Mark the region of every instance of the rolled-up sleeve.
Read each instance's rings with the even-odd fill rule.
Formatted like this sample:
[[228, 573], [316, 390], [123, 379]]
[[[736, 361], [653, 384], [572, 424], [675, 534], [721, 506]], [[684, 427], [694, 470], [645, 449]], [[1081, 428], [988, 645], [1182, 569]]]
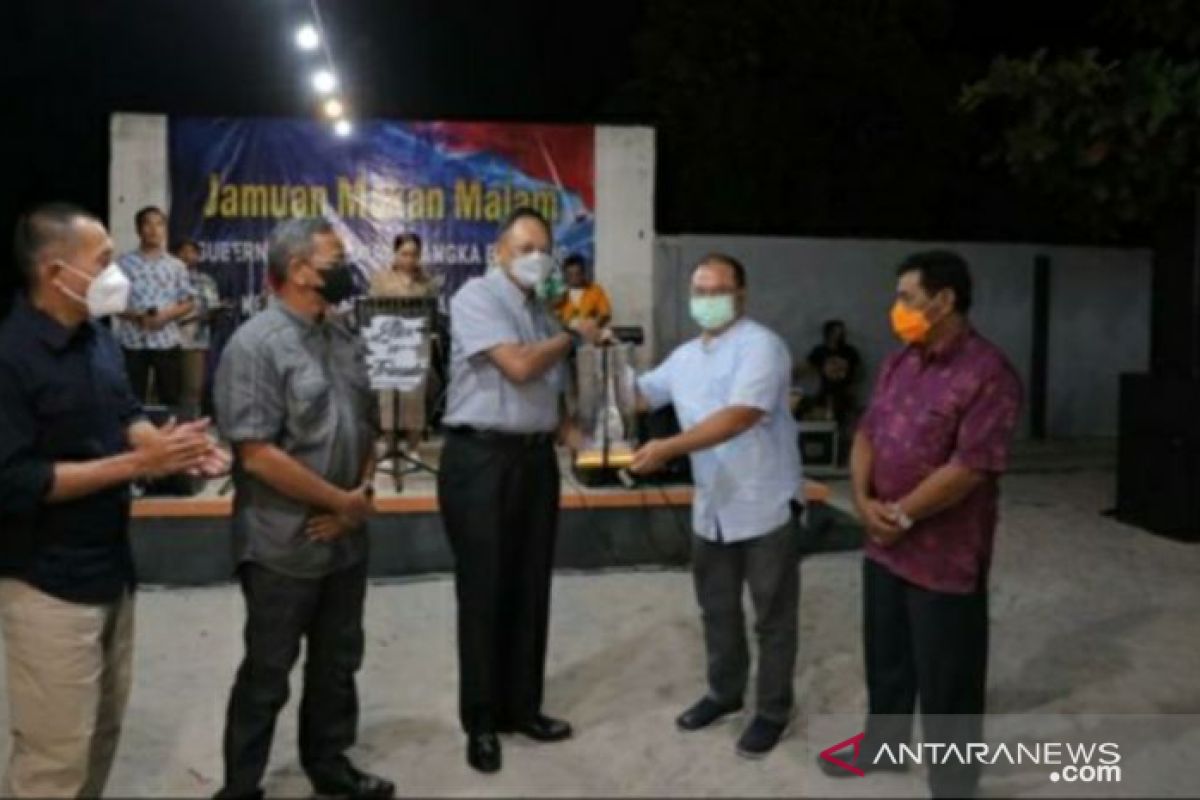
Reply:
[[504, 305], [491, 295], [483, 281], [465, 285], [454, 297], [451, 302], [452, 335], [467, 358], [472, 358], [484, 353], [501, 344], [521, 342], [520, 335]]
[[282, 432], [286, 408], [283, 382], [265, 344], [261, 342], [251, 345], [235, 338], [225, 350], [217, 371], [214, 392], [214, 402], [217, 414], [218, 429], [224, 438], [235, 443], [251, 441], [275, 442]]
[[959, 426], [952, 461], [971, 470], [992, 473], [1002, 473], [1007, 466], [1011, 444], [1021, 406], [1022, 390], [1019, 378], [1007, 365], [998, 365], [991, 374], [982, 381], [974, 397], [964, 412]]
[[791, 367], [790, 357], [783, 347], [768, 339], [752, 340], [741, 353], [731, 389], [729, 404], [735, 406], [745, 406], [768, 412], [775, 408], [790, 379]]
[[32, 512], [51, 490], [54, 477], [54, 466], [51, 461], [35, 453], [34, 432], [37, 428], [31, 405], [32, 400], [23, 389], [23, 384], [8, 365], [0, 364], [0, 506], [6, 513], [19, 514]]

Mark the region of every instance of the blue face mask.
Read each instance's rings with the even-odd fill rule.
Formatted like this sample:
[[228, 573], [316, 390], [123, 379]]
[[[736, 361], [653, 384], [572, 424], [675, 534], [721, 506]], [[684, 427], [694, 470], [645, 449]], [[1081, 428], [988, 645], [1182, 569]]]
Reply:
[[736, 313], [734, 297], [730, 294], [710, 296], [691, 296], [689, 310], [693, 320], [704, 330], [712, 330], [721, 328], [734, 320]]

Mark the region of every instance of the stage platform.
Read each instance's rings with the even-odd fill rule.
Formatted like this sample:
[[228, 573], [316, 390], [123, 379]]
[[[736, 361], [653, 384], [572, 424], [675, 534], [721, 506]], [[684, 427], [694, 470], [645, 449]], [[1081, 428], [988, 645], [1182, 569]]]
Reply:
[[[638, 566], [681, 566], [689, 562], [692, 486], [644, 484], [635, 488], [582, 486], [566, 468], [564, 455], [560, 526], [556, 563], [559, 568], [583, 570]], [[203, 585], [231, 580], [234, 567], [230, 542], [231, 495], [226, 481], [212, 481], [196, 496], [175, 498], [149, 497], [134, 501], [131, 535], [141, 582], [165, 585]], [[396, 491], [390, 473], [382, 469], [377, 476], [377, 513], [370, 523], [371, 573], [375, 576], [405, 576], [451, 572], [453, 563], [437, 511], [435, 477], [426, 471], [404, 475], [402, 490]], [[830, 491], [826, 485], [807, 480], [804, 491], [809, 510], [800, 545], [808, 552], [857, 548], [861, 536], [855, 520], [829, 503]], [[422, 459], [436, 468], [437, 449], [422, 450]]]

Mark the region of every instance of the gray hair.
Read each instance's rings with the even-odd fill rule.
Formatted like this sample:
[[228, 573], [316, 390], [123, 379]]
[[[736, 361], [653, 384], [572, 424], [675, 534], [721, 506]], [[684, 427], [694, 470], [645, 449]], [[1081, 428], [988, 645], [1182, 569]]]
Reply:
[[269, 275], [276, 284], [282, 284], [286, 279], [289, 265], [295, 259], [307, 259], [312, 256], [314, 248], [313, 238], [320, 234], [334, 233], [334, 228], [329, 221], [320, 217], [289, 219], [279, 224], [270, 235], [267, 255]]

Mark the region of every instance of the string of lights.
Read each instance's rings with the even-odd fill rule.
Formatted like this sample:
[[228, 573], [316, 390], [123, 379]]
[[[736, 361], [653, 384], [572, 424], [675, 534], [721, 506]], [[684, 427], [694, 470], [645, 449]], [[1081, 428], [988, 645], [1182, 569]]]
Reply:
[[312, 18], [301, 23], [295, 33], [295, 45], [303, 52], [315, 54], [318, 61], [311, 74], [310, 83], [320, 102], [320, 113], [333, 124], [333, 130], [338, 136], [347, 137], [353, 132], [353, 125], [336, 70], [327, 34], [317, 0], [310, 0], [309, 5]]

